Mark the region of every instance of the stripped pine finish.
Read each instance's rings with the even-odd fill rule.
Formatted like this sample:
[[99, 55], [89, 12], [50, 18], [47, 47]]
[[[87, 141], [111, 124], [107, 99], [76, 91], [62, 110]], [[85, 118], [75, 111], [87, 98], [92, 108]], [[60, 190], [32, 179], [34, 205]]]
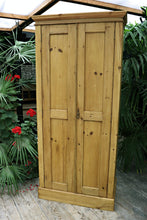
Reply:
[[[38, 125], [39, 147], [39, 170], [41, 183], [39, 189], [39, 198], [96, 208], [107, 210], [114, 210], [114, 189], [115, 165], [117, 138], [120, 93], [122, 40], [123, 27], [126, 12], [109, 12], [107, 13], [98, 13], [52, 16], [33, 16], [36, 21], [37, 48], [37, 57], [38, 91], [37, 95], [38, 105]], [[41, 99], [40, 91], [42, 95]]]

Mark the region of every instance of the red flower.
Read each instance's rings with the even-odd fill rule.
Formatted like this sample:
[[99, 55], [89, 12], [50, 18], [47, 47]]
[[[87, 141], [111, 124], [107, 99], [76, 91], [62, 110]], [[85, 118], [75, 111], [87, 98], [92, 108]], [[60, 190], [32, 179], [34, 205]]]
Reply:
[[9, 81], [11, 79], [12, 82], [14, 79], [14, 77], [10, 74], [8, 74], [5, 78], [6, 81]]
[[14, 128], [13, 127], [11, 131], [13, 132], [11, 133], [18, 133], [19, 136], [21, 133], [21, 127], [17, 126]]
[[20, 79], [20, 75], [14, 75], [14, 78], [19, 79]]
[[32, 162], [28, 160], [27, 162], [29, 163], [25, 164], [25, 166], [30, 166], [28, 165], [32, 164]]
[[30, 115], [30, 117], [34, 117], [32, 116], [36, 115], [36, 111], [32, 110], [34, 109], [30, 109], [25, 113], [28, 115]]

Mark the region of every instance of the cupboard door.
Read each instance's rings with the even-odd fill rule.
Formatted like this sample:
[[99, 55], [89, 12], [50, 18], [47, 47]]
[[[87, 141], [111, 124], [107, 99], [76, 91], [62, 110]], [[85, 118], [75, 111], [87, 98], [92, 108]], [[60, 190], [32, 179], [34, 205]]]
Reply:
[[45, 188], [66, 191], [75, 192], [76, 184], [75, 182], [76, 178], [75, 158], [76, 140], [76, 122], [75, 118], [76, 112], [76, 46], [77, 37], [76, 39], [76, 25], [72, 24], [73, 25], [57, 25], [43, 26], [42, 29], [42, 78], [43, 98], [43, 135], [44, 157], [44, 164]]
[[108, 166], [109, 158], [110, 130], [111, 114], [112, 92], [113, 71], [114, 43], [114, 23], [89, 23], [87, 24], [79, 24], [78, 29], [78, 60], [77, 93], [77, 131], [77, 192], [89, 195], [100, 196], [107, 197], [107, 192]]

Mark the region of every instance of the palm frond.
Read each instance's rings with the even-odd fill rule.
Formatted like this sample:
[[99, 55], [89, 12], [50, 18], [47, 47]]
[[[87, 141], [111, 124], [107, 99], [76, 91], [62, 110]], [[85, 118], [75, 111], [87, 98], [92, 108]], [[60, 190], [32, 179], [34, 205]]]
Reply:
[[0, 190], [2, 193], [7, 186], [8, 192], [8, 193], [12, 193], [14, 194], [18, 188], [18, 182], [21, 181], [24, 176], [23, 168], [19, 166], [15, 165], [9, 165], [1, 167], [0, 168]]
[[9, 151], [10, 157], [11, 155], [12, 160], [15, 160], [16, 164], [20, 163], [24, 165], [27, 164], [29, 154], [30, 156], [31, 154], [31, 157], [35, 160], [38, 155], [37, 151], [33, 145], [33, 142], [31, 142], [30, 137], [28, 137], [24, 135], [17, 135], [17, 137], [15, 137], [15, 142], [16, 142], [15, 146], [11, 145]]
[[137, 169], [141, 170], [145, 162], [145, 158], [147, 153], [147, 140], [146, 136], [147, 122], [147, 64], [147, 21], [145, 21], [140, 24], [133, 25], [131, 24], [127, 25], [124, 32], [124, 44], [123, 61], [122, 82], [121, 95], [120, 110], [120, 114], [119, 133], [121, 137], [121, 142], [118, 150], [118, 154], [119, 162], [122, 166], [125, 171], [133, 166]]
[[9, 162], [9, 157], [8, 159], [6, 148], [7, 150], [7, 148], [6, 144], [2, 143], [0, 143], [0, 166], [2, 166], [6, 165], [7, 166]]
[[8, 108], [10, 107], [9, 104], [13, 102], [13, 103], [15, 102], [17, 104], [16, 102], [20, 99], [17, 96], [17, 95], [19, 92], [19, 91], [15, 89], [15, 86], [13, 81], [11, 81], [11, 76], [9, 80], [5, 80], [7, 76], [8, 75], [4, 75], [0, 77], [0, 100], [1, 108], [3, 108], [6, 104]]

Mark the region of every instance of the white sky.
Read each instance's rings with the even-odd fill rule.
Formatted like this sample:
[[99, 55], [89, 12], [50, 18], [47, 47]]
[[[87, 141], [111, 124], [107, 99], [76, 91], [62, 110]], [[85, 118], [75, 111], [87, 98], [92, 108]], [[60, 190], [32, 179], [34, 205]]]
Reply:
[[[16, 14], [29, 15], [33, 10], [34, 9], [40, 5], [45, 0], [0, 0], [0, 12], [4, 12]], [[45, 14], [55, 14], [74, 13], [94, 12], [104, 11], [108, 11], [107, 10], [94, 7], [92, 7], [71, 3], [67, 3], [66, 1], [62, 2], [60, 1], [44, 13]], [[126, 6], [134, 8], [140, 9], [141, 6], [147, 6], [147, 0], [102, 0], [106, 2], [107, 2]], [[15, 20], [7, 19], [0, 18], [0, 27], [7, 28], [9, 28], [15, 25], [16, 21]], [[140, 22], [139, 16], [129, 15], [128, 16], [128, 24], [129, 22], [131, 23]], [[33, 24], [28, 28], [34, 29]]]

